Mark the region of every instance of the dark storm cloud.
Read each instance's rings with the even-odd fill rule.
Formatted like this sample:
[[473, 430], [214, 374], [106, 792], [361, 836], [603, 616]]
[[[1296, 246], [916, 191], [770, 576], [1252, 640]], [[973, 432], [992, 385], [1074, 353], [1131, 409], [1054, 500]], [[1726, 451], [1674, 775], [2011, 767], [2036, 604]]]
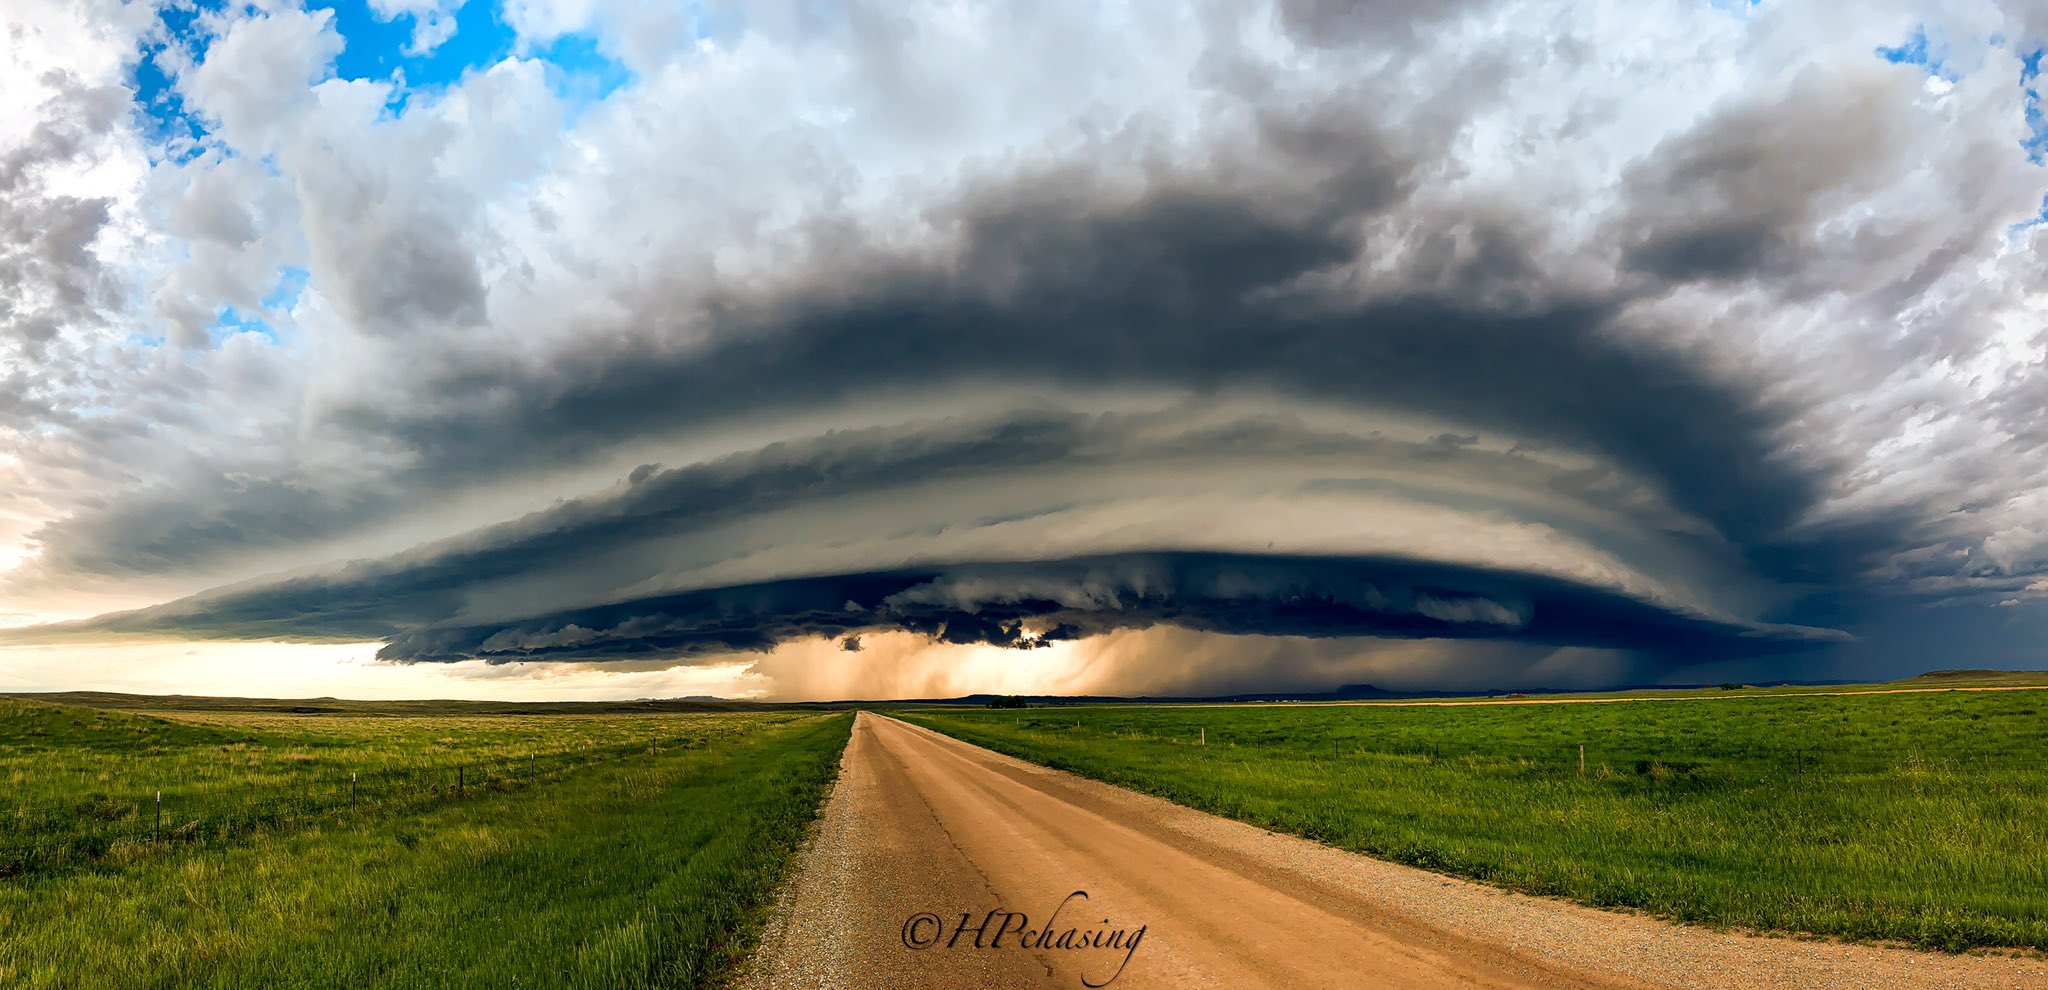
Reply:
[[1364, 41], [1398, 41], [1411, 35], [1416, 28], [1485, 5], [1484, 0], [1418, 0], [1412, 3], [1393, 0], [1282, 0], [1276, 5], [1280, 22], [1289, 35], [1300, 43], [1321, 47], [1349, 46]]
[[[975, 243], [966, 271], [1014, 272], [998, 299], [947, 276], [899, 271], [856, 299], [791, 304], [708, 353], [680, 360], [650, 347], [626, 350], [555, 384], [531, 381], [549, 400], [503, 410], [511, 418], [487, 424], [470, 419], [376, 423], [373, 428], [407, 432], [456, 461], [504, 450], [502, 437], [598, 438], [649, 420], [689, 422], [741, 404], [792, 408], [931, 382], [1042, 382], [1083, 389], [1125, 386], [1267, 389], [1296, 396], [1429, 412], [1471, 425], [1592, 450], [1662, 482], [1681, 504], [1763, 555], [1826, 481], [1773, 457], [1781, 411], [1711, 380], [1680, 358], [1621, 346], [1604, 332], [1613, 303], [1573, 297], [1503, 312], [1431, 292], [1365, 301], [1262, 301], [1257, 293], [1347, 257], [1328, 231], [1281, 232], [1259, 224], [1240, 204], [1167, 201], [1135, 204], [1128, 223], [1021, 202], [990, 225], [994, 243]], [[1843, 561], [1805, 557], [1833, 577]]]
[[[1620, 526], [1661, 533], [1676, 521], [1641, 505], [1643, 491], [1601, 469], [1556, 466], [1515, 453], [1474, 450], [1475, 436], [1410, 441], [1314, 428], [1285, 415], [1202, 414], [1202, 407], [1174, 406], [1162, 410], [1093, 414], [1037, 409], [1001, 416], [841, 431], [674, 469], [642, 464], [620, 485], [513, 520], [377, 560], [357, 561], [330, 572], [225, 588], [130, 615], [129, 624], [237, 627], [247, 635], [283, 635], [305, 622], [341, 635], [378, 636], [395, 624], [436, 622], [501, 581], [558, 568], [595, 566], [597, 583], [577, 581], [586, 594], [648, 580], [670, 561], [659, 553], [646, 561], [619, 563], [617, 554], [781, 510], [879, 492], [914, 502], [936, 484], [970, 482], [998, 489], [1052, 468], [1104, 477], [1158, 463], [1222, 466], [1232, 457], [1252, 456], [1267, 464], [1369, 464], [1390, 472], [1448, 468], [1513, 489], [1550, 492], [1576, 506], [1601, 510]], [[1371, 483], [1312, 474], [1305, 491], [1366, 491]], [[1604, 542], [1625, 545], [1628, 534], [1609, 531]], [[929, 509], [933, 521], [952, 522], [936, 504]], [[367, 616], [367, 625], [350, 625], [350, 618]]]
[[[774, 534], [776, 514], [875, 496], [904, 503], [933, 526], [987, 525], [988, 506], [961, 508], [948, 485], [1003, 490], [1041, 471], [1060, 469], [1070, 478], [1146, 477], [1155, 465], [1225, 465], [1248, 455], [1267, 492], [1290, 490], [1270, 465], [1305, 468], [1303, 493], [1360, 493], [1426, 481], [1431, 471], [1485, 479], [1504, 493], [1522, 489], [1599, 515], [1576, 525], [1599, 532], [1608, 551], [1631, 547], [1652, 558], [1688, 544], [1670, 509], [1643, 503], [1644, 492], [1601, 472], [1478, 447], [1478, 437], [1441, 434], [1404, 440], [1315, 429], [1286, 417], [1208, 418], [1180, 406], [1156, 412], [1085, 415], [1045, 409], [1001, 418], [846, 431], [671, 470], [645, 464], [613, 489], [470, 534], [322, 574], [234, 586], [147, 609], [3, 635], [17, 642], [118, 635], [387, 642], [383, 655], [394, 660], [676, 658], [770, 648], [793, 639], [902, 630], [943, 642], [1030, 646], [1116, 630], [1165, 625], [1211, 632], [1304, 636], [1473, 637], [1637, 650], [1668, 659], [1747, 654], [1826, 642], [1834, 633], [1758, 623], [1578, 580], [1496, 566], [1426, 562], [1389, 554], [1128, 552], [1051, 558], [1028, 531], [995, 550], [1003, 560], [825, 571], [800, 559], [779, 565], [812, 573], [671, 592], [639, 590], [664, 581], [698, 581], [688, 547], [709, 545], [712, 556], [750, 553], [723, 542], [735, 528]], [[1332, 478], [1316, 466], [1370, 464], [1402, 481]], [[1541, 499], [1519, 503], [1518, 519], [1545, 518]], [[1484, 514], [1490, 502], [1470, 490], [1456, 499]], [[881, 558], [919, 553], [914, 543], [885, 545]], [[1064, 481], [1068, 500], [1090, 497]]]
[[1918, 83], [1909, 73], [1887, 72], [1875, 64], [1826, 72], [1811, 67], [1797, 77], [1783, 94], [1723, 108], [1693, 129], [1669, 140], [1632, 171], [1627, 183], [1632, 197], [1620, 231], [1626, 266], [1669, 280], [1766, 278], [1797, 281], [1823, 260], [1814, 238], [1820, 211], [1833, 198], [1866, 196], [1872, 185], [1896, 172], [1895, 158], [1913, 152], [1912, 136], [1897, 117], [1881, 108], [1912, 97]]
[[881, 430], [847, 431], [803, 442], [788, 442], [704, 464], [666, 470], [650, 464], [633, 470], [620, 490], [564, 503], [539, 513], [379, 561], [357, 561], [331, 574], [225, 589], [144, 612], [193, 615], [192, 625], [260, 626], [280, 636], [304, 623], [330, 634], [368, 638], [383, 636], [397, 624], [430, 622], [457, 609], [460, 596], [482, 584], [636, 544], [656, 536], [673, 535], [818, 498], [869, 491], [1090, 456], [1088, 446], [1114, 442], [1116, 434], [1083, 416], [1048, 414], [966, 428], [939, 429], [908, 435]]
[[171, 633], [257, 638], [280, 636], [388, 639], [380, 658], [405, 661], [679, 658], [767, 650], [790, 640], [900, 630], [923, 634], [938, 642], [1023, 647], [1117, 630], [1167, 625], [1207, 632], [1318, 637], [1509, 638], [1529, 643], [1628, 649], [1677, 663], [1808, 649], [1845, 638], [1832, 631], [1719, 619], [1664, 607], [1605, 590], [1552, 578], [1391, 558], [1152, 553], [1019, 563], [960, 564], [774, 581], [582, 607], [514, 621], [472, 625], [425, 621], [397, 602], [386, 606], [307, 595], [293, 602], [291, 586], [197, 612], [156, 609], [94, 620], [92, 633]]
[[[1872, 550], [1859, 532], [1841, 545], [1814, 546], [1786, 534], [1830, 482], [1825, 470], [1774, 456], [1793, 408], [1719, 379], [1684, 356], [1624, 343], [1613, 325], [1627, 298], [1532, 280], [1531, 247], [1509, 219], [1484, 214], [1444, 216], [1404, 262], [1414, 285], [1364, 297], [1304, 284], [1382, 249], [1360, 227], [1404, 197], [1414, 160], [1375, 131], [1344, 130], [1317, 118], [1317, 153], [1293, 160], [1285, 185], [1235, 185], [1200, 172], [1162, 176], [1129, 199], [1096, 187], [1087, 170], [1062, 170], [977, 189], [953, 207], [960, 248], [941, 265], [868, 251], [773, 298], [729, 298], [712, 306], [713, 340], [686, 348], [643, 336], [620, 336], [528, 373], [493, 364], [445, 368], [435, 387], [479, 401], [430, 407], [355, 407], [343, 414], [355, 432], [405, 438], [435, 473], [457, 478], [567, 460], [625, 436], [663, 427], [728, 422], [739, 411], [800, 409], [947, 384], [1044, 384], [1075, 388], [1259, 388], [1297, 397], [1429, 412], [1471, 426], [1589, 450], [1658, 481], [1672, 496], [1786, 578], [1837, 580]], [[1280, 123], [1263, 128], [1275, 155], [1304, 142], [1272, 138]], [[1348, 154], [1325, 147], [1342, 136]]]
[[[1147, 390], [1206, 398], [1242, 393], [1427, 415], [1455, 427], [1422, 450], [1372, 451], [1389, 459], [1472, 456], [1482, 435], [1589, 454], [1603, 466], [1545, 482], [1596, 503], [1605, 471], [1626, 473], [1704, 529], [1761, 584], [1805, 584], [1817, 593], [1763, 616], [1788, 627], [1704, 613], [1554, 576], [1395, 558], [1174, 554], [855, 568], [672, 593], [609, 595], [661, 576], [660, 561], [627, 560], [641, 544], [824, 499], [1038, 468], [1112, 467], [1127, 444], [1097, 423], [1053, 413], [967, 434], [918, 426], [900, 434], [845, 434], [674, 471], [645, 467], [619, 492], [336, 573], [231, 588], [87, 624], [82, 631], [387, 641], [391, 659], [583, 659], [760, 650], [794, 638], [905, 629], [944, 641], [1010, 645], [1150, 625], [1303, 636], [1486, 637], [1703, 658], [1804, 645], [1859, 608], [1865, 574], [1894, 551], [1929, 543], [1932, 514], [1913, 501], [1821, 526], [1809, 520], [1852, 466], [1821, 443], [1787, 454], [1807, 412], [1803, 397], [1645, 340], [1643, 307], [1695, 282], [1818, 286], [1828, 261], [1811, 233], [1836, 198], [1860, 196], [1903, 147], [1890, 118], [1862, 111], [1897, 96], [1898, 80], [1879, 71], [1796, 78], [1784, 98], [1726, 105], [1630, 168], [1612, 230], [1622, 278], [1557, 275], [1542, 219], [1508, 204], [1433, 196], [1473, 95], [1453, 76], [1439, 93], [1367, 85], [1294, 103], [1256, 104], [1204, 154], [1122, 134], [1058, 161], [978, 174], [921, 212], [935, 243], [907, 248], [836, 216], [814, 221], [808, 259], [746, 284], [653, 279], [605, 297], [617, 314], [574, 327], [575, 345], [531, 361], [497, 341], [404, 350], [410, 321], [472, 323], [487, 302], [473, 266], [424, 262], [386, 298], [352, 283], [332, 296], [386, 352], [382, 378], [322, 402], [303, 433], [374, 453], [381, 475], [354, 490], [312, 484], [290, 471], [248, 478], [203, 462], [185, 479], [84, 509], [38, 533], [43, 556], [22, 573], [169, 572], [249, 551], [343, 533], [453, 491], [594, 463], [630, 441], [716, 435], [729, 427], [938, 391], [1009, 387], [1110, 395]], [[1395, 34], [1462, 6], [1284, 4], [1283, 26], [1322, 45]], [[1103, 568], [1158, 575], [1160, 594], [1126, 582], [1109, 605], [1048, 597], [947, 601], [933, 595], [970, 580], [1022, 590]], [[495, 586], [563, 566], [588, 561], [597, 599], [513, 605], [490, 622], [470, 620]], [[1199, 438], [1195, 452], [1301, 442], [1255, 431]]]
[[[421, 370], [420, 389], [463, 400], [345, 405], [320, 426], [407, 452], [407, 465], [383, 485], [345, 498], [283, 478], [213, 481], [214, 498], [168, 490], [85, 511], [42, 532], [44, 571], [168, 569], [228, 552], [329, 533], [447, 487], [577, 463], [630, 437], [716, 430], [771, 410], [780, 415], [932, 387], [1027, 385], [1077, 389], [1261, 390], [1304, 399], [1430, 413], [1467, 427], [1588, 451], [1644, 478], [1734, 544], [1767, 578], [1838, 587], [1889, 543], [1878, 527], [1800, 535], [1792, 526], [1828, 486], [1828, 465], [1776, 457], [1792, 408], [1716, 378], [1681, 355], [1626, 343], [1617, 322], [1630, 297], [1538, 279], [1532, 237], [1509, 215], [1459, 207], [1428, 219], [1420, 240], [1395, 247], [1368, 234], [1370, 221], [1405, 203], [1441, 135], [1424, 128], [1400, 138], [1331, 107], [1263, 115], [1254, 147], [1199, 166], [1157, 171], [1136, 194], [1118, 192], [1091, 168], [1069, 165], [971, 184], [934, 222], [956, 233], [953, 250], [935, 259], [850, 244], [837, 260], [771, 292], [648, 300], [632, 333], [602, 333], [540, 367], [466, 358]], [[397, 590], [329, 588], [337, 620], [367, 605], [410, 609], [422, 623], [444, 605], [429, 583]], [[1031, 463], [1048, 437], [1028, 432], [942, 453], [905, 476], [945, 472], [945, 460]], [[1368, 293], [1347, 288], [1349, 265], [1391, 252], [1401, 273], [1394, 287]], [[551, 552], [543, 545], [438, 565], [454, 584], [465, 567], [490, 573]], [[775, 499], [786, 480], [764, 476], [707, 496], [722, 505]]]

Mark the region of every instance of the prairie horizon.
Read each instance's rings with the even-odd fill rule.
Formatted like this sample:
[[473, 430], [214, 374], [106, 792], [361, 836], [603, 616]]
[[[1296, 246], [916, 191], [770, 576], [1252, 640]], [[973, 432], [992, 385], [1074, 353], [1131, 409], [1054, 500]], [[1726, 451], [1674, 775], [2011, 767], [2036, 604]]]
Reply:
[[1370, 685], [1347, 685], [1325, 691], [1246, 692], [1234, 695], [1174, 697], [1083, 695], [1010, 695], [982, 692], [946, 698], [847, 698], [786, 701], [708, 696], [562, 701], [527, 701], [467, 698], [278, 698], [84, 691], [1, 692], [0, 697], [119, 710], [146, 711], [257, 711], [293, 714], [396, 713], [531, 714], [606, 714], [790, 708], [801, 709], [901, 705], [981, 705], [1001, 699], [1040, 704], [1185, 704], [1473, 702], [1510, 703], [1517, 701], [1636, 700], [1751, 697], [1776, 695], [1967, 690], [2024, 690], [2048, 687], [2048, 670], [1943, 669], [1897, 680], [1866, 682], [1834, 681], [1652, 685], [1625, 685], [1599, 692], [1568, 688], [1523, 687], [1485, 691], [1422, 690], [1397, 692]]
[[[572, 943], [619, 924], [640, 935], [566, 970], [577, 983], [648, 971], [651, 986], [767, 985], [847, 956], [819, 951], [816, 912], [890, 912], [895, 903], [817, 908], [815, 898], [849, 889], [839, 872], [900, 846], [873, 781], [874, 729], [846, 730], [875, 711], [1045, 765], [1352, 852], [1530, 894], [1640, 912], [1733, 933], [1683, 950], [1751, 961], [1773, 980], [1843, 963], [1813, 950], [1766, 947], [1748, 933], [1818, 936], [1936, 951], [1884, 950], [1857, 963], [1975, 986], [2048, 969], [2048, 879], [2027, 794], [2048, 787], [2037, 760], [2048, 674], [1952, 671], [1885, 685], [1690, 689], [1584, 697], [1294, 702], [871, 704], [365, 702], [93, 696], [100, 709], [0, 696], [0, 770], [13, 784], [0, 851], [0, 902], [15, 916], [0, 967], [24, 986], [60, 985], [110, 938], [142, 938], [155, 948], [104, 971], [109, 986], [151, 985], [168, 971], [211, 986], [365, 973], [365, 965], [443, 987], [520, 982], [554, 963], [543, 954], [486, 952], [418, 935], [348, 948], [328, 940], [383, 929], [356, 901], [386, 898], [411, 931], [438, 912], [471, 912], [478, 868], [553, 889], [572, 868], [576, 886], [495, 914], [502, 924], [546, 925], [565, 895], [582, 905]], [[276, 919], [278, 948], [233, 940], [147, 907], [223, 870], [255, 869], [265, 884], [311, 890], [349, 861], [368, 871], [347, 900], [305, 899]], [[1091, 868], [1065, 896], [1126, 901], [1103, 922], [1186, 952], [1184, 906], [1132, 906], [1133, 890]], [[963, 963], [942, 953], [877, 954], [871, 945], [832, 978], [952, 982]], [[663, 829], [664, 840], [577, 867], [587, 835], [625, 827]], [[1097, 815], [1112, 797], [1045, 780], [1063, 814]], [[424, 849], [457, 865], [479, 837], [496, 854], [450, 873], [411, 865]], [[1584, 981], [1603, 971], [1567, 952], [1542, 964]], [[1157, 963], [1125, 945], [1133, 986], [1158, 982]], [[1979, 879], [1928, 901], [1929, 876], [1961, 871]], [[2020, 950], [2011, 962], [1944, 962], [1942, 953]], [[757, 806], [773, 831], [735, 830], [732, 815]], [[1021, 933], [1031, 916], [1000, 903], [987, 911]], [[99, 914], [130, 920], [88, 935], [76, 922]], [[939, 897], [949, 865], [924, 885], [888, 889]], [[674, 837], [684, 807], [706, 845]], [[1562, 920], [1540, 905], [1530, 921], [1540, 932]], [[32, 922], [44, 897], [72, 905]], [[1473, 977], [1493, 964], [1467, 961], [1452, 967]], [[926, 788], [919, 768], [895, 787]], [[1158, 810], [1117, 827], [1148, 829]], [[983, 827], [953, 823], [959, 841]]]
[[2048, 111], [2043, 0], [1425, 0], [0, 0], [0, 901], [0, 987], [172, 990], [1291, 988], [1382, 990], [1999, 990], [2048, 977]]

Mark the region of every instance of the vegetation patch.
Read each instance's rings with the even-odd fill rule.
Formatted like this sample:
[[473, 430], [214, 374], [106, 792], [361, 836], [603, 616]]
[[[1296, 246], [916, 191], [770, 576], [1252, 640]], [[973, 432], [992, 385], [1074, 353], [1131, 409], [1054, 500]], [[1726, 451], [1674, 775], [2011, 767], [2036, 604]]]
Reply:
[[[0, 883], [0, 987], [70, 987], [88, 972], [95, 987], [692, 987], [715, 985], [747, 954], [837, 767], [852, 716], [791, 713], [586, 717], [574, 724], [499, 718], [485, 728], [462, 719], [338, 717], [209, 723], [186, 745], [157, 754], [157, 771], [236, 754], [252, 793], [288, 793], [295, 773], [319, 775], [439, 745], [451, 760], [497, 745], [573, 754], [572, 743], [613, 752], [519, 787], [447, 789], [435, 798], [345, 809], [183, 844], [126, 842], [66, 869], [31, 871]], [[77, 819], [130, 820], [134, 796], [117, 785], [135, 778], [107, 767], [109, 790], [76, 799]], [[31, 789], [47, 796], [98, 763], [90, 733], [52, 762], [57, 779], [36, 779]], [[223, 770], [207, 779], [230, 791], [236, 780]], [[695, 745], [650, 744], [656, 739], [696, 739]], [[12, 772], [27, 777], [36, 765], [22, 762]]]
[[905, 712], [899, 717], [1008, 754], [1161, 796], [1186, 805], [1378, 857], [1598, 906], [1634, 908], [1685, 921], [1961, 950], [1987, 946], [2048, 948], [2048, 723], [2035, 714], [2041, 695], [2024, 691], [1747, 698], [1727, 701], [1442, 707], [1300, 706], [1073, 707]]

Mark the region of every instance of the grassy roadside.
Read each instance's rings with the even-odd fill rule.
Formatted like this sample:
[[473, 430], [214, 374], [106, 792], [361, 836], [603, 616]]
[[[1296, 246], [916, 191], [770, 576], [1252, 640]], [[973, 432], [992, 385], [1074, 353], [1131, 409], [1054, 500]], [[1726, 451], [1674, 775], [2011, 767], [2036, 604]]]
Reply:
[[2004, 671], [1962, 669], [1937, 671], [1893, 681], [1838, 684], [1725, 685], [1683, 688], [1645, 688], [1619, 691], [1512, 693], [1445, 697], [1327, 702], [1300, 702], [1310, 704], [1410, 705], [1421, 704], [1592, 702], [1664, 700], [1734, 699], [1760, 697], [1825, 696], [1868, 694], [2039, 690], [2048, 688], [2048, 671]]
[[[1636, 908], [1684, 921], [1956, 949], [1989, 946], [2048, 948], [2048, 717], [2048, 702], [2034, 692], [1762, 697], [1741, 704], [1422, 707], [1110, 707], [896, 713], [908, 720], [1002, 752], [1164, 797], [1186, 805], [1370, 855], [1598, 906]], [[1587, 745], [1587, 772], [1578, 771], [1579, 744]]]
[[709, 745], [590, 766], [537, 787], [475, 796], [402, 813], [363, 816], [137, 860], [114, 868], [25, 878], [0, 885], [0, 986], [71, 987], [87, 975], [95, 987], [690, 987], [711, 985], [750, 949], [779, 882], [837, 767], [851, 715], [765, 719], [718, 736]]
[[672, 743], [681, 738], [704, 740], [801, 713], [578, 716], [371, 716], [208, 713], [137, 714], [0, 698], [0, 778], [9, 785], [0, 800], [0, 814], [22, 807], [75, 804], [95, 795], [127, 802], [163, 789], [167, 802], [203, 802], [218, 797], [244, 801], [286, 796], [347, 782], [351, 772], [428, 769], [573, 755], [592, 750]]
[[797, 712], [491, 717], [232, 714], [181, 714], [163, 717], [0, 699], [0, 862], [0, 878], [118, 863], [160, 854], [167, 848], [233, 840], [253, 831], [279, 831], [344, 816], [391, 813], [481, 791], [525, 788], [605, 762], [630, 761], [669, 750], [710, 746], [803, 715]]

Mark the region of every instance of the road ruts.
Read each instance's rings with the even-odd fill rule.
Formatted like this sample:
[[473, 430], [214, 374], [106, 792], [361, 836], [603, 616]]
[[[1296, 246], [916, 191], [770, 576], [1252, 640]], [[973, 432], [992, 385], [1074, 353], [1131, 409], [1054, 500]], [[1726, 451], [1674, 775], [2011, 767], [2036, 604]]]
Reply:
[[[2037, 958], [1960, 957], [1865, 946], [1732, 935], [1517, 895], [1316, 845], [1009, 758], [899, 721], [862, 712], [843, 758], [841, 778], [742, 986], [756, 990], [791, 988], [1071, 988], [1104, 983], [1116, 988], [1746, 988], [2048, 988], [2048, 964]], [[1134, 951], [1021, 946], [1064, 900], [1056, 930], [1145, 931]], [[1026, 915], [999, 947], [973, 948], [973, 930], [994, 909]], [[922, 912], [939, 920], [938, 944], [920, 949], [905, 946], [905, 922]], [[971, 916], [969, 931], [947, 948], [962, 914]]]

